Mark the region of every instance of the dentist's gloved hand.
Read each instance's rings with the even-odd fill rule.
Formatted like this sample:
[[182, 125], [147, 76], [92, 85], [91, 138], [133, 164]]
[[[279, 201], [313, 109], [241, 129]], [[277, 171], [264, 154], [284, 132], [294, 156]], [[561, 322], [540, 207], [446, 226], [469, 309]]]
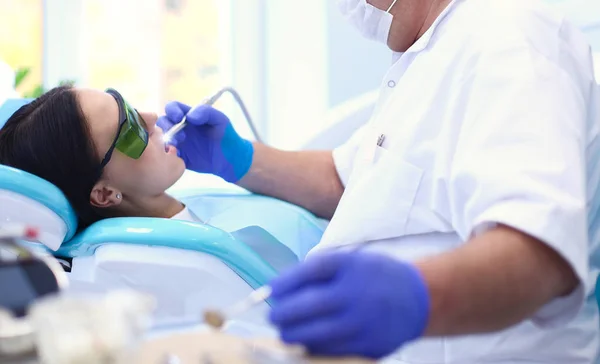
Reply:
[[271, 282], [273, 305], [269, 319], [280, 331], [282, 340], [288, 343], [304, 345], [312, 354], [341, 356], [354, 355], [377, 359], [390, 355], [404, 344], [422, 336], [428, 323], [430, 306], [429, 294], [422, 277], [414, 266], [385, 256], [359, 252], [337, 252], [314, 257], [286, 272]]
[[233, 128], [229, 119], [225, 114], [210, 106], [203, 105], [189, 113], [191, 107], [179, 102], [172, 102], [166, 105], [165, 111], [166, 115], [159, 118], [157, 125], [162, 128], [165, 132], [180, 121], [187, 113], [187, 124], [185, 128], [174, 136], [174, 140], [169, 143], [177, 147], [179, 155], [184, 161], [187, 168], [200, 173], [208, 173], [216, 175], [229, 182], [236, 183], [249, 171], [252, 161], [254, 149], [251, 142], [241, 138]]

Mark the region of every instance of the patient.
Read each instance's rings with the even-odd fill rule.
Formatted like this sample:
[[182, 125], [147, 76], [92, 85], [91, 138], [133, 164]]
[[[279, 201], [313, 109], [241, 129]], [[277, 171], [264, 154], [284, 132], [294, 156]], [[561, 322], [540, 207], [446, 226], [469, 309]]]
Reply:
[[[184, 161], [178, 157], [174, 147], [165, 148], [162, 139], [163, 131], [156, 126], [157, 115], [149, 112], [138, 112], [129, 106], [118, 93], [111, 94], [97, 90], [61, 86], [53, 89], [17, 111], [0, 131], [0, 163], [32, 173], [56, 185], [66, 196], [77, 213], [81, 229], [103, 218], [133, 216], [189, 219], [189, 213], [181, 202], [164, 192], [182, 176], [185, 169]], [[137, 160], [119, 151], [122, 141], [117, 142], [117, 137], [128, 127], [127, 123], [120, 129], [121, 118], [126, 116], [129, 107], [129, 117], [138, 119], [147, 133], [147, 145]]]
[[[169, 146], [166, 150], [162, 140], [163, 132], [156, 124], [158, 116], [153, 113], [139, 112], [133, 108], [114, 89], [108, 92], [63, 86], [53, 89], [16, 111], [0, 131], [0, 163], [34, 174], [56, 185], [64, 194], [72, 205], [78, 217], [79, 228], [83, 229], [101, 219], [113, 217], [156, 217], [201, 222], [191, 209], [185, 207], [181, 202], [165, 193], [185, 172], [185, 163], [178, 157], [176, 147]], [[230, 233], [248, 246], [275, 268], [280, 269], [297, 262], [297, 257], [290, 249], [265, 230], [250, 223], [247, 227]]]

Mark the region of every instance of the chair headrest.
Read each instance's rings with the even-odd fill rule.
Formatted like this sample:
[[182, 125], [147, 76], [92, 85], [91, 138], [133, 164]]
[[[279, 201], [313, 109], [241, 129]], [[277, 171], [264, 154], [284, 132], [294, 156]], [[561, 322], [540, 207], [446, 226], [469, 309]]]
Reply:
[[0, 128], [2, 128], [6, 122], [10, 117], [14, 113], [21, 107], [33, 101], [33, 99], [24, 99], [20, 98], [18, 99], [7, 99], [4, 103], [0, 105]]
[[[73, 237], [77, 229], [77, 219], [74, 211], [66, 198], [58, 188], [49, 182], [32, 174], [0, 164], [0, 222], [9, 222], [29, 224], [37, 227], [40, 231], [39, 239], [41, 243], [53, 250], [57, 250], [63, 242]], [[4, 126], [9, 117], [21, 107], [31, 102], [34, 99], [8, 99], [0, 107], [0, 128]]]
[[77, 230], [77, 217], [72, 207], [62, 192], [55, 186], [49, 182], [32, 174], [0, 164], [0, 213], [0, 222], [8, 222], [21, 223], [36, 226], [40, 231], [39, 241], [52, 250], [57, 250], [63, 242], [72, 238]]

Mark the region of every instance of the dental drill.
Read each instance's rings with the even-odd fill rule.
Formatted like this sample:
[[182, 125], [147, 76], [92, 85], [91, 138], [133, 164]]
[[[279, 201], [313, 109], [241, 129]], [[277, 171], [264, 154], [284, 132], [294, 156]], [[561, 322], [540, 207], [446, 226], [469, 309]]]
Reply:
[[204, 313], [204, 319], [207, 324], [216, 329], [222, 328], [226, 320], [245, 312], [269, 298], [272, 292], [271, 286], [263, 286], [262, 287], [254, 291], [248, 296], [235, 304], [221, 311], [209, 310]]
[[193, 108], [184, 116], [182, 120], [166, 132], [163, 137], [165, 144], [170, 142], [176, 134], [182, 130], [187, 124], [187, 115], [199, 107], [205, 105], [212, 106], [225, 92], [230, 92], [242, 111], [256, 141], [262, 142], [254, 123], [249, 113], [238, 92], [234, 89], [230, 87], [224, 87], [210, 97], [203, 100], [201, 104]]

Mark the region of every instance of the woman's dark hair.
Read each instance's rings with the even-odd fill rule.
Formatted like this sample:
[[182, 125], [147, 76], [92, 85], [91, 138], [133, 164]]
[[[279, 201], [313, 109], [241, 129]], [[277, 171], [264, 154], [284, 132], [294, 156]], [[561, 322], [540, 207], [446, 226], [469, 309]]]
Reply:
[[49, 91], [14, 113], [0, 131], [0, 163], [34, 174], [56, 185], [65, 195], [78, 215], [79, 227], [83, 228], [103, 218], [90, 204], [90, 193], [98, 178], [98, 169], [100, 162], [95, 149], [86, 120], [78, 102], [74, 89], [70, 86], [60, 86]]

